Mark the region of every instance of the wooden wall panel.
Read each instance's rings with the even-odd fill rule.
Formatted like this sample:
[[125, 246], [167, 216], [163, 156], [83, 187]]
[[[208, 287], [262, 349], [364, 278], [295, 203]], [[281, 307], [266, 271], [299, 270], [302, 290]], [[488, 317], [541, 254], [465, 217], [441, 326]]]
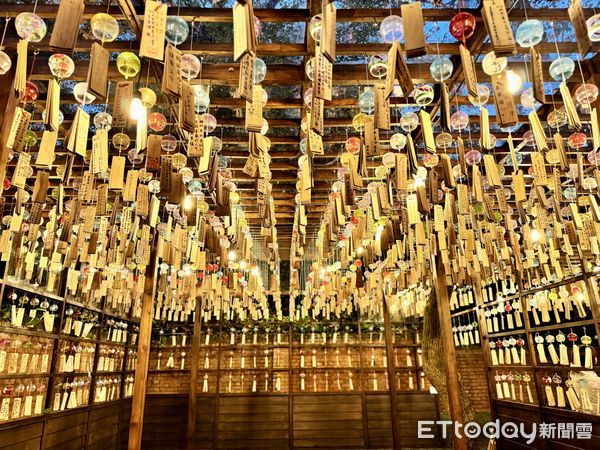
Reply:
[[[440, 439], [432, 439], [424, 442], [418, 439], [418, 421], [423, 420], [435, 421], [439, 419], [439, 411], [435, 396], [424, 392], [416, 393], [400, 393], [397, 395], [398, 407], [398, 425], [400, 429], [401, 445], [412, 447], [421, 446], [434, 447], [442, 444]], [[441, 436], [439, 432], [435, 436]]]
[[299, 394], [293, 396], [293, 445], [298, 448], [305, 447], [365, 447], [366, 441], [364, 430], [362, 396], [358, 394], [352, 395]]
[[371, 395], [366, 395], [366, 408], [367, 424], [368, 446], [378, 448], [391, 448], [393, 444], [392, 433], [392, 428], [390, 406], [390, 397], [386, 394], [373, 394]]
[[163, 450], [167, 449], [171, 450], [184, 449], [185, 447], [187, 424], [187, 395], [180, 396], [168, 395], [152, 395], [146, 397], [144, 416], [144, 422], [142, 440], [142, 448], [145, 450], [153, 450], [151, 449]]
[[227, 396], [219, 398], [218, 422], [216, 443], [218, 449], [249, 448], [287, 448], [289, 444], [289, 400], [287, 395], [257, 395], [255, 396]]
[[[556, 438], [549, 440], [552, 450], [597, 450], [600, 442], [600, 418], [587, 415], [579, 414], [574, 417], [569, 417], [570, 411], [563, 412], [559, 410], [555, 412], [544, 412], [542, 420], [546, 423], [568, 423], [573, 424], [573, 429], [577, 430], [577, 424], [586, 423], [591, 423], [592, 428], [591, 433], [591, 439], [561, 439], [558, 435], [558, 431], [556, 431]], [[550, 411], [550, 408], [545, 409]]]
[[116, 448], [118, 435], [120, 404], [103, 407], [95, 408], [90, 411], [90, 418], [88, 426], [88, 431], [87, 450], [100, 450]]
[[[541, 423], [542, 419], [537, 406], [520, 405], [511, 401], [511, 406], [496, 404], [496, 412], [497, 418], [502, 423], [509, 422], [513, 422], [517, 424], [524, 424], [527, 430], [531, 430], [532, 424], [537, 423]], [[536, 449], [543, 450], [547, 448], [545, 442], [540, 439], [536, 439], [532, 444], [527, 444], [525, 440], [521, 439], [502, 439], [502, 448], [529, 449]]]
[[82, 448], [86, 444], [86, 439], [88, 420], [88, 411], [78, 412], [65, 414], [58, 417], [54, 417], [48, 420], [44, 430], [43, 448], [46, 450], [73, 450]]
[[41, 421], [35, 421], [31, 423], [27, 422], [11, 426], [6, 429], [1, 433], [0, 444], [0, 450], [38, 450], [40, 447], [43, 428], [43, 425]]
[[121, 408], [119, 420], [119, 426], [117, 448], [119, 450], [127, 450], [128, 446], [129, 426], [131, 414], [131, 398], [121, 404]]
[[195, 436], [194, 448], [199, 449], [211, 449], [214, 445], [214, 433], [216, 409], [216, 398], [213, 396], [198, 396], [196, 402], [196, 413]]

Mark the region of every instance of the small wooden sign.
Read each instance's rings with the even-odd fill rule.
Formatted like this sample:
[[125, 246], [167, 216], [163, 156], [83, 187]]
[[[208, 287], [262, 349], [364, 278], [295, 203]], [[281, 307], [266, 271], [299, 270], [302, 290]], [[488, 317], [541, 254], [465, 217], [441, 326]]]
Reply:
[[113, 102], [113, 115], [112, 127], [117, 128], [125, 128], [129, 126], [130, 116], [130, 106], [133, 95], [133, 82], [129, 81], [121, 81], [116, 83], [115, 94]]
[[[422, 56], [426, 54], [426, 48], [424, 32], [424, 21], [421, 2], [417, 1], [401, 5], [401, 13], [403, 21], [405, 25], [404, 29], [405, 51], [408, 58], [412, 58]], [[412, 91], [405, 93], [405, 96], [409, 96]]]
[[94, 95], [100, 100], [105, 99], [107, 90], [108, 67], [110, 54], [108, 50], [104, 48], [98, 43], [94, 42], [91, 49], [90, 56], [90, 62], [88, 68], [87, 80], [88, 92]]
[[140, 44], [139, 56], [162, 61], [164, 57], [164, 48], [167, 13], [168, 5], [152, 0], [146, 0], [145, 5], [144, 17], [142, 33]]

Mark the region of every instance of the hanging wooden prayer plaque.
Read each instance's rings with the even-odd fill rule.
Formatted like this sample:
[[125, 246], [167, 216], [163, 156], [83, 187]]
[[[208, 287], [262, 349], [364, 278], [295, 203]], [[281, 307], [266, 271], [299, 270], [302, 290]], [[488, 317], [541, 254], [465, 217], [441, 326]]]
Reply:
[[423, 139], [427, 151], [431, 153], [436, 153], [435, 140], [433, 135], [433, 131], [432, 127], [430, 114], [423, 109], [419, 113], [422, 130]]
[[167, 13], [168, 5], [152, 0], [146, 0], [145, 5], [144, 17], [142, 33], [140, 44], [139, 56], [162, 61], [164, 57], [164, 47]]
[[479, 95], [479, 92], [477, 86], [477, 79], [476, 75], [474, 62], [470, 52], [465, 45], [461, 44], [460, 43], [459, 48], [465, 83], [467, 87], [469, 95], [476, 99]]
[[40, 147], [38, 151], [38, 156], [35, 162], [35, 165], [48, 168], [51, 168], [54, 162], [55, 148], [58, 137], [58, 133], [55, 131], [44, 131], [40, 144]]
[[336, 9], [333, 1], [329, 2], [325, 1], [323, 5], [321, 16], [322, 17], [321, 30], [320, 52], [327, 57], [330, 62], [335, 62], [336, 56]]
[[29, 153], [20, 153], [18, 159], [16, 167], [13, 174], [12, 180], [12, 185], [22, 189], [25, 188], [25, 183], [28, 177], [30, 168], [31, 154]]
[[191, 85], [182, 79], [181, 84], [179, 100], [179, 127], [184, 130], [190, 132], [194, 131], [196, 120], [195, 108], [194, 91]]
[[195, 116], [195, 126], [193, 132], [189, 134], [188, 147], [188, 156], [193, 157], [201, 157], [204, 152], [204, 114], [200, 114]]
[[92, 139], [92, 154], [91, 169], [93, 174], [99, 174], [108, 171], [108, 131], [105, 129], [98, 129]]
[[516, 47], [505, 4], [505, 0], [483, 0], [482, 9], [482, 16], [490, 38], [496, 56], [513, 55], [516, 51]]
[[236, 97], [244, 98], [247, 102], [252, 102], [253, 97], [254, 75], [254, 70], [255, 56], [251, 53], [246, 53], [240, 60], [238, 89], [236, 92]]
[[501, 127], [507, 127], [514, 126], [518, 121], [518, 117], [514, 102], [513, 96], [509, 89], [506, 71], [491, 76], [497, 113], [498, 123]]
[[24, 138], [28, 128], [31, 117], [31, 113], [19, 107], [14, 110], [13, 118], [6, 145], [10, 149], [16, 152], [20, 152], [22, 150], [24, 143]]
[[246, 131], [250, 131], [258, 133], [261, 131], [263, 123], [262, 91], [262, 87], [259, 85], [254, 85], [252, 88], [252, 99], [250, 102], [246, 101], [245, 127]]
[[236, 1], [233, 7], [234, 50], [233, 55], [234, 61], [238, 61], [243, 56], [248, 53], [256, 53], [256, 39], [253, 8], [251, 2], [244, 2]]
[[72, 51], [75, 46], [85, 6], [83, 0], [62, 0], [59, 5], [49, 43], [50, 47], [55, 50]]
[[181, 76], [181, 62], [182, 52], [174, 46], [170, 44], [167, 44], [165, 56], [165, 61], [161, 88], [161, 92], [174, 99], [178, 98], [180, 93], [182, 77]]
[[[424, 22], [421, 3], [419, 0], [408, 4], [401, 4], [401, 14], [404, 24], [406, 24], [404, 31], [404, 37], [405, 43], [404, 47], [408, 58], [412, 58], [425, 55], [426, 53], [426, 49], [424, 31]], [[411, 93], [405, 93], [406, 97]]]
[[541, 54], [532, 46], [530, 49], [530, 55], [532, 71], [533, 93], [536, 100], [544, 105], [546, 103], [546, 99], [544, 87], [543, 71]]
[[113, 101], [113, 110], [112, 117], [113, 115], [112, 127], [117, 128], [125, 128], [129, 126], [130, 114], [130, 104], [133, 97], [133, 82], [129, 81], [121, 81], [116, 83], [114, 100]]
[[312, 100], [310, 128], [311, 130], [320, 135], [322, 135], [324, 130], [324, 101], [321, 99], [316, 97], [313, 91]]
[[48, 88], [45, 112], [44, 123], [47, 130], [58, 131], [59, 123], [60, 99], [60, 88], [57, 81], [54, 78], [48, 81]]
[[375, 139], [375, 133], [374, 122], [373, 117], [369, 116], [365, 122], [364, 129], [364, 144], [367, 157], [374, 156], [377, 154], [377, 149]]
[[319, 47], [317, 47], [316, 55], [315, 71], [313, 79], [313, 94], [318, 98], [330, 101], [332, 98], [332, 89], [333, 65], [325, 55], [319, 51]]
[[588, 30], [585, 13], [581, 4], [580, 0], [572, 0], [570, 5], [568, 8], [568, 14], [574, 29], [579, 52], [584, 58], [591, 49], [591, 42], [588, 34]]
[[106, 96], [109, 58], [110, 54], [108, 50], [104, 48], [98, 43], [94, 42], [91, 49], [90, 56], [90, 60], [88, 68], [87, 81], [88, 91], [102, 101]]
[[125, 169], [126, 158], [121, 156], [113, 156], [111, 163], [110, 171], [109, 176], [109, 184], [108, 188], [112, 190], [123, 190], [123, 181]]
[[375, 84], [375, 105], [374, 111], [375, 123], [375, 127], [378, 129], [388, 130], [391, 128], [390, 113], [389, 100], [386, 99], [385, 95], [385, 91], [386, 87], [381, 84]]
[[146, 170], [154, 172], [160, 169], [161, 148], [162, 136], [160, 135], [151, 134], [148, 136], [147, 149], [146, 166]]

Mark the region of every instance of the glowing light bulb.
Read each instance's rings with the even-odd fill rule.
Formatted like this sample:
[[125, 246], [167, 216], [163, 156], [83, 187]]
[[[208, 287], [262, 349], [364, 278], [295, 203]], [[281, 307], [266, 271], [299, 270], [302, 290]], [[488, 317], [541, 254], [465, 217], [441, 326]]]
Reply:
[[243, 270], [247, 267], [247, 263], [243, 260], [241, 262], [240, 260], [239, 267], [242, 271]]
[[537, 242], [540, 240], [541, 236], [540, 230], [534, 229], [531, 231], [531, 238], [533, 242]]
[[236, 252], [232, 250], [228, 253], [228, 257], [229, 261], [234, 261], [236, 258]]
[[189, 210], [191, 209], [193, 205], [193, 201], [191, 196], [186, 196], [184, 200], [184, 209]]
[[259, 270], [258, 267], [254, 267], [256, 268], [252, 269], [252, 271], [251, 271], [254, 276], [255, 274], [255, 276], [259, 274]]
[[361, 246], [359, 246], [356, 251], [357, 255], [362, 255], [364, 251], [364, 248]]
[[143, 105], [141, 100], [138, 98], [134, 98], [131, 102], [130, 111], [130, 115], [133, 120], [137, 121], [141, 119], [145, 116], [146, 112], [146, 110]]
[[515, 72], [512, 70], [508, 70], [506, 73], [508, 84], [509, 89], [511, 93], [515, 94], [516, 93], [520, 90], [522, 84], [522, 80], [520, 76]]

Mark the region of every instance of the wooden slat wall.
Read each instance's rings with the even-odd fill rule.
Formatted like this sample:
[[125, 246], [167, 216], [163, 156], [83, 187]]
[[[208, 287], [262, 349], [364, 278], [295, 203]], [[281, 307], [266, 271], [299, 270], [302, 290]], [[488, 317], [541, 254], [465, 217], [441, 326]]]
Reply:
[[289, 444], [289, 401], [287, 395], [259, 395], [255, 396], [230, 396], [220, 397], [218, 414], [217, 449], [249, 448], [255, 449], [262, 448], [287, 448]]
[[367, 445], [364, 430], [362, 396], [358, 395], [293, 395], [293, 444], [295, 448], [308, 447], [330, 447], [343, 448], [354, 447], [363, 448]]
[[216, 409], [216, 398], [213, 396], [208, 397], [204, 396], [198, 396], [196, 402], [196, 413], [195, 436], [195, 449], [211, 449], [214, 445], [214, 433]]
[[104, 405], [94, 405], [89, 407], [22, 420], [12, 424], [8, 423], [0, 425], [0, 450], [105, 450], [126, 449], [131, 405], [131, 399]]
[[591, 423], [592, 425], [591, 439], [558, 439], [558, 430], [555, 439], [549, 439], [550, 445], [553, 450], [597, 450], [600, 442], [600, 421], [598, 417], [583, 416], [579, 419], [567, 418], [564, 414], [544, 413], [543, 415], [545, 423], [572, 423], [575, 430], [576, 430], [577, 424], [586, 423]]
[[366, 405], [368, 444], [369, 447], [382, 448], [391, 448], [393, 444], [392, 435], [392, 427], [390, 411], [390, 399], [389, 395], [381, 394], [374, 394], [370, 395], [366, 395]]
[[[535, 423], [541, 423], [542, 419], [538, 407], [519, 407], [515, 404], [514, 406], [497, 405], [496, 410], [497, 418], [502, 423], [509, 422], [513, 422], [518, 425], [523, 424], [526, 428], [526, 430], [531, 430], [532, 424]], [[547, 448], [545, 442], [540, 439], [536, 439], [532, 444], [527, 444], [525, 440], [521, 438], [522, 439], [502, 439], [502, 448], [509, 448], [517, 450], [526, 449], [537, 449], [542, 450]]]
[[146, 397], [143, 428], [142, 443], [143, 450], [153, 450], [151, 449], [163, 450], [167, 449], [171, 450], [184, 449], [185, 447], [187, 426], [187, 395], [152, 395]]

